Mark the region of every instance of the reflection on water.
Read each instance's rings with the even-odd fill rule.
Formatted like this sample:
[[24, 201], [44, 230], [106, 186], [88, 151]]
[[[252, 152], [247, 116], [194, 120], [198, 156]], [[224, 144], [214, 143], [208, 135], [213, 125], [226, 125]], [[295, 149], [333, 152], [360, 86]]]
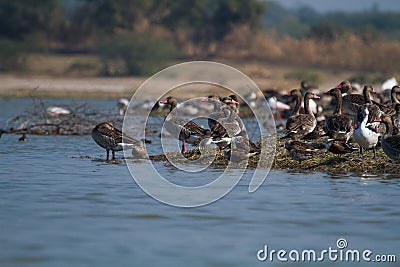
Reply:
[[[334, 247], [338, 238], [346, 238], [350, 249], [371, 249], [374, 253], [397, 253], [400, 242], [400, 209], [398, 203], [400, 199], [400, 180], [395, 176], [373, 177], [335, 176], [319, 173], [292, 173], [272, 171], [260, 189], [252, 194], [247, 193], [252, 171], [248, 171], [235, 189], [219, 201], [203, 207], [186, 209], [171, 207], [160, 203], [147, 196], [133, 181], [123, 160], [114, 164], [103, 162], [105, 152], [96, 145], [90, 137], [30, 136], [26, 143], [17, 142], [18, 136], [4, 134], [0, 140], [0, 245], [0, 266], [177, 266], [260, 266], [260, 264], [276, 265], [280, 262], [257, 262], [256, 252], [266, 244], [273, 249], [324, 249]], [[171, 179], [189, 186], [216, 175], [220, 170], [212, 168], [188, 177], [181, 173], [172, 171], [170, 165], [156, 162], [157, 169], [171, 174]], [[10, 116], [11, 108], [26, 104], [24, 99], [2, 101], [0, 106], [2, 119]], [[101, 100], [101, 104], [112, 109], [114, 102]], [[116, 153], [120, 159], [124, 154]]]

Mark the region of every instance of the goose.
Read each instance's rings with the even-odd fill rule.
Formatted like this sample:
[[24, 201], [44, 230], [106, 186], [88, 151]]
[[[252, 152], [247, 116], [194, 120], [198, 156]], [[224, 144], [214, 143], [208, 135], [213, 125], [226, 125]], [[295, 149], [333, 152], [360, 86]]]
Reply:
[[166, 104], [170, 106], [169, 112], [165, 119], [165, 127], [168, 132], [173, 136], [181, 141], [182, 141], [182, 146], [181, 153], [187, 153], [186, 143], [191, 143], [189, 144], [197, 145], [201, 140], [210, 135], [210, 130], [204, 128], [198, 125], [192, 121], [187, 121], [176, 116], [177, 101], [173, 96], [169, 96], [165, 99], [160, 101], [161, 104]]
[[368, 109], [367, 122], [367, 123], [372, 124], [375, 128], [379, 128], [379, 123], [374, 122], [378, 120], [380, 120], [379, 119], [384, 112], [383, 112], [379, 106], [379, 105], [373, 103], [370, 97], [370, 92], [374, 92], [373, 86], [369, 85], [365, 85], [363, 89], [364, 104], [360, 105], [354, 103], [354, 107], [357, 108], [356, 117], [355, 116], [356, 127], [359, 127], [364, 117], [360, 112], [362, 112], [366, 108]]
[[222, 102], [226, 104], [237, 114], [239, 114], [239, 102], [236, 100], [238, 99], [236, 95], [229, 95], [231, 96], [223, 97], [221, 100]]
[[[358, 117], [362, 117], [356, 119], [362, 121], [360, 125], [354, 130], [353, 137], [354, 141], [358, 144], [360, 148], [359, 152], [361, 161], [363, 158], [363, 149], [373, 149], [374, 155], [373, 159], [376, 159], [376, 146], [378, 142], [380, 136], [379, 131], [377, 131], [375, 127], [368, 123], [368, 119], [369, 111], [367, 107], [365, 107], [360, 110], [362, 111], [357, 113]], [[380, 118], [379, 120], [376, 121], [380, 121]]]
[[380, 109], [380, 110], [386, 114], [391, 116], [395, 116], [396, 112], [395, 106], [400, 103], [399, 99], [397, 98], [397, 94], [400, 93], [400, 86], [396, 85], [392, 87], [391, 92], [391, 104], [382, 104], [375, 101], [372, 101], [373, 104], [377, 105]]
[[400, 103], [398, 104], [396, 104], [395, 107], [396, 113], [394, 117], [394, 126], [398, 129], [400, 129]]
[[[345, 114], [352, 115], [350, 116], [356, 117], [357, 110], [359, 105], [363, 105], [367, 103], [373, 104], [372, 103], [370, 94], [375, 91], [371, 85], [366, 85], [363, 89], [363, 93], [362, 95], [356, 94], [349, 94], [342, 96], [342, 113]], [[351, 82], [347, 81], [343, 81], [338, 85], [334, 88], [340, 89], [342, 95], [352, 90]]]
[[[106, 149], [106, 160], [109, 161], [109, 155], [110, 149], [112, 152], [112, 160], [116, 159], [115, 158], [115, 151], [121, 151], [125, 148], [133, 148], [132, 154], [137, 157], [146, 157], [146, 152], [144, 148], [144, 145], [142, 141], [138, 141], [130, 137], [124, 136], [124, 140], [123, 142], [122, 133], [119, 129], [115, 128], [111, 122], [103, 122], [96, 125], [92, 130], [91, 135], [94, 141], [101, 147]], [[124, 143], [125, 140], [130, 143]]]
[[354, 151], [359, 150], [355, 147], [349, 146], [348, 144], [340, 141], [336, 141], [335, 139], [327, 139], [327, 140], [324, 144], [326, 149], [330, 152], [339, 155], [341, 155], [354, 152]]
[[313, 147], [309, 144], [308, 143], [296, 140], [288, 140], [285, 144], [285, 148], [289, 151], [289, 155], [293, 160], [300, 161], [307, 160], [313, 158], [318, 149], [317, 149]]
[[286, 123], [286, 134], [287, 134], [284, 138], [300, 139], [306, 135], [312, 132], [316, 126], [317, 122], [314, 115], [311, 110], [309, 106], [309, 99], [316, 99], [321, 98], [317, 95], [309, 92], [307, 92], [304, 99], [304, 103], [306, 114], [299, 114], [300, 104], [302, 98], [300, 89], [295, 89], [287, 93], [296, 99], [296, 103], [295, 107], [293, 111], [293, 115], [289, 117]]
[[235, 163], [238, 163], [260, 153], [260, 149], [254, 149], [255, 144], [254, 144], [246, 138], [242, 136], [236, 136], [231, 138], [230, 145], [224, 148], [224, 157], [231, 161]]
[[211, 103], [213, 106], [213, 111], [209, 114], [208, 119], [208, 125], [211, 130], [215, 125], [217, 122], [218, 118], [220, 118], [224, 116], [224, 112], [219, 108], [223, 105], [222, 104], [220, 97], [216, 95], [209, 95], [208, 97], [203, 99], [202, 102], [204, 102]]
[[248, 139], [247, 131], [245, 127], [240, 119], [235, 112], [235, 111], [230, 108], [229, 101], [228, 103], [220, 107], [220, 109], [225, 111], [225, 114], [223, 118], [220, 118], [211, 130], [211, 136], [207, 142], [207, 144], [213, 143], [217, 145], [219, 151], [228, 146], [231, 142], [231, 138], [238, 136]]
[[212, 137], [217, 137], [221, 138], [226, 137], [233, 137], [238, 135], [241, 134], [243, 129], [241, 124], [239, 122], [240, 119], [237, 116], [234, 110], [232, 110], [228, 104], [225, 104], [220, 107], [220, 109], [226, 110], [226, 117], [224, 118], [219, 119], [217, 124], [213, 127], [212, 132]]
[[390, 158], [399, 162], [400, 160], [400, 135], [393, 135], [393, 123], [391, 117], [387, 115], [383, 115], [381, 118], [383, 124], [384, 123], [386, 127], [386, 131], [381, 141], [382, 149], [386, 155]]
[[326, 122], [326, 120], [324, 120], [318, 121], [318, 118], [317, 120], [317, 124], [316, 126], [312, 132], [306, 135], [301, 139], [305, 140], [309, 140], [316, 139], [326, 136], [325, 126]]
[[316, 85], [310, 84], [306, 81], [304, 80], [300, 82], [301, 90], [304, 95], [307, 91], [315, 89], [318, 89], [318, 86]]
[[227, 96], [231, 99], [230, 106], [235, 112], [237, 114], [239, 114], [239, 110], [240, 104], [238, 101], [239, 101], [238, 97], [234, 94], [230, 94], [232, 95]]
[[[308, 92], [317, 93], [318, 86], [317, 85], [309, 84], [307, 81], [303, 80], [300, 84], [300, 88], [302, 95], [304, 95]], [[310, 99], [309, 102], [309, 106], [314, 115], [316, 115], [322, 107], [317, 105], [317, 103], [312, 99]], [[301, 106], [304, 110], [304, 103], [301, 103]], [[322, 110], [321, 111], [322, 113]]]
[[129, 100], [125, 98], [121, 98], [119, 99], [118, 99], [117, 103], [117, 107], [120, 115], [123, 116], [125, 115], [127, 108], [129, 105]]
[[334, 113], [331, 117], [327, 118], [325, 128], [328, 135], [334, 140], [343, 141], [347, 144], [350, 137], [353, 132], [352, 124], [349, 116], [342, 114], [342, 95], [340, 89], [334, 88], [324, 93], [324, 94], [332, 96], [336, 98], [336, 108]]
[[398, 85], [396, 85], [392, 87], [391, 92], [391, 98], [392, 104], [400, 104], [400, 101], [398, 97], [397, 96], [399, 93], [400, 95], [400, 86]]

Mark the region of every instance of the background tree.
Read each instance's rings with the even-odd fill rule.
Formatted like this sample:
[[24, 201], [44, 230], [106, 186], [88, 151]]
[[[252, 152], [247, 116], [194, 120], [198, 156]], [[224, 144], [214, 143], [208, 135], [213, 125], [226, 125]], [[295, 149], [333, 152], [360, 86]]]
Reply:
[[240, 0], [195, 0], [191, 1], [181, 0], [167, 0], [165, 8], [166, 12], [165, 16], [161, 19], [162, 24], [174, 34], [178, 45], [183, 49], [186, 42], [192, 42], [192, 44], [200, 49], [199, 54], [209, 54], [211, 45], [216, 44], [220, 41], [236, 27], [245, 24], [255, 27], [261, 25], [261, 20], [265, 7], [265, 3], [255, 0], [242, 1]]

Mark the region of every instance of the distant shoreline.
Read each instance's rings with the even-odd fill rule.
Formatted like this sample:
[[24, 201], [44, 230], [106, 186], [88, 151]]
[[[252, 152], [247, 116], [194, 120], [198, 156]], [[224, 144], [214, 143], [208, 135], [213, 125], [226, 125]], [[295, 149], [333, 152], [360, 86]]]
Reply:
[[28, 75], [24, 76], [20, 76], [9, 74], [2, 74], [0, 77], [0, 97], [28, 97], [32, 96], [41, 97], [56, 97], [79, 98], [105, 98], [130, 97], [145, 79], [141, 77], [118, 78], [88, 77], [81, 78], [34, 76]]

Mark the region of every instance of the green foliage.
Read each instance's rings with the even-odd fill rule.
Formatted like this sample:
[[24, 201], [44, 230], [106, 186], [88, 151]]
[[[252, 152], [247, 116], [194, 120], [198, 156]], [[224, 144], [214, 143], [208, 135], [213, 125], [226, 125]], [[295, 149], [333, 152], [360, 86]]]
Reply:
[[308, 37], [320, 40], [331, 41], [335, 40], [341, 37], [348, 31], [344, 25], [339, 22], [335, 21], [325, 21], [311, 27], [311, 28], [307, 36]]
[[21, 40], [27, 35], [37, 31], [46, 32], [54, 30], [60, 22], [60, 3], [56, 0], [37, 0], [33, 1], [15, 0], [12, 1], [8, 0], [0, 0], [0, 36], [8, 38]]
[[98, 48], [98, 53], [102, 56], [103, 64], [103, 75], [111, 76], [132, 75], [147, 75], [152, 74], [157, 71], [169, 60], [177, 57], [178, 53], [172, 42], [166, 41], [147, 36], [128, 34], [125, 35], [113, 35], [101, 42]]
[[23, 44], [23, 43], [8, 39], [4, 38], [0, 38], [0, 71], [9, 70], [19, 70], [24, 68], [25, 64], [25, 54], [26, 48]]
[[183, 0], [168, 0], [166, 6], [167, 14], [163, 17], [161, 21], [165, 27], [178, 35], [180, 34], [186, 36], [186, 41], [190, 41], [207, 51], [208, 47], [211, 43], [220, 41], [237, 26], [245, 24], [255, 27], [260, 25], [260, 20], [265, 8], [265, 4], [256, 0], [240, 1], [242, 0], [192, 0], [188, 6], [187, 1]]

